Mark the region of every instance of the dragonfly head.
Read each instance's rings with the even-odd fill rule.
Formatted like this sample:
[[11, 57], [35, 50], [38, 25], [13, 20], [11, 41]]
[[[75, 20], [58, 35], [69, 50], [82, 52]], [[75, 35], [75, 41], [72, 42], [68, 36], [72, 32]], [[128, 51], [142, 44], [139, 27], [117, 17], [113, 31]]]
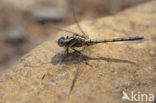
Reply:
[[60, 37], [57, 42], [60, 47], [66, 46], [65, 45], [65, 37]]

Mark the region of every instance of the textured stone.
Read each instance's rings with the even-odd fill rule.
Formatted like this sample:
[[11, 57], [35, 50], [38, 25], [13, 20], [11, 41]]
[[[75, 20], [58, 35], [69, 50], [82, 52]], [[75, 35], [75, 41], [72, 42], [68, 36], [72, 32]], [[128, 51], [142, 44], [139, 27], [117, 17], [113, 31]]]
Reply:
[[[49, 41], [45, 42], [34, 49], [28, 53], [20, 59], [18, 64], [6, 71], [0, 75], [0, 102], [5, 103], [54, 103], [58, 102], [63, 103], [121, 103], [122, 92], [130, 93], [131, 91], [143, 93], [156, 93], [156, 82], [155, 78], [156, 74], [156, 56], [150, 54], [154, 54], [156, 49], [155, 41], [156, 37], [156, 11], [155, 4], [156, 6], [156, 1], [152, 1], [152, 2], [127, 10], [117, 15], [113, 16], [106, 17], [91, 21], [84, 21], [80, 23], [85, 33], [91, 38], [99, 40], [120, 37], [143, 36], [146, 38], [142, 41], [124, 42], [102, 44], [98, 44], [94, 46], [88, 47], [82, 52], [85, 56], [80, 63], [78, 62], [79, 56], [72, 54], [63, 60], [62, 59], [62, 55], [64, 52], [64, 48], [60, 48], [57, 44], [56, 40], [61, 36], [69, 34], [61, 31], [56, 37]], [[77, 78], [73, 89], [69, 95], [70, 90], [75, 73], [76, 70], [79, 70]], [[72, 25], [72, 26], [65, 28], [72, 31], [80, 33], [76, 25]]]

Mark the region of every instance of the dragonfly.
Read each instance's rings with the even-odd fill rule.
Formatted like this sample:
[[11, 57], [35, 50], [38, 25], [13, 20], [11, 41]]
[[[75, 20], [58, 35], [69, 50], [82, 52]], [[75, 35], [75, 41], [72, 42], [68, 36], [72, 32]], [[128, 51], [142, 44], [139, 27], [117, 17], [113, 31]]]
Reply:
[[66, 36], [68, 37], [61, 37], [57, 40], [59, 41], [57, 42], [60, 47], [65, 47], [66, 49], [66, 53], [68, 56], [69, 50], [70, 47], [73, 51], [74, 49], [74, 52], [81, 54], [82, 53], [74, 48], [76, 47], [90, 46], [101, 43], [114, 42], [119, 42], [128, 41], [132, 41], [141, 40], [145, 38], [143, 37], [131, 37], [121, 38], [109, 39], [99, 40], [95, 40], [89, 39], [84, 36], [82, 36], [76, 33], [72, 33], [74, 34], [70, 37]]
[[[79, 47], [83, 47], [95, 45], [101, 43], [116, 42], [134, 41], [141, 40], [145, 38], [142, 36], [131, 37], [117, 38], [110, 39], [96, 40], [88, 38], [88, 37], [81, 27], [76, 17], [76, 15], [73, 9], [75, 8], [72, 8], [73, 12], [72, 10], [73, 17], [77, 26], [81, 32], [83, 34], [81, 35], [79, 34], [74, 32], [62, 29], [60, 29], [60, 30], [73, 34], [72, 36], [60, 37], [57, 42], [57, 44], [61, 47], [65, 47], [65, 55], [68, 56], [69, 52], [69, 48], [73, 50], [74, 52], [79, 54], [80, 56], [79, 62], [80, 60], [81, 62], [81, 59], [82, 53], [78, 50], [74, 48]], [[72, 84], [70, 88], [70, 89], [69, 96], [73, 88], [75, 83], [78, 76], [78, 68], [75, 73], [74, 80], [73, 78]]]
[[76, 17], [76, 15], [74, 11], [74, 10], [73, 6], [72, 8], [73, 12], [72, 10], [73, 17], [78, 27], [82, 34], [83, 35], [80, 35], [77, 33], [70, 31], [61, 29], [64, 31], [70, 33], [74, 34], [73, 35], [69, 37], [69, 36], [64, 37], [60, 37], [57, 42], [57, 43], [60, 47], [64, 47], [66, 48], [65, 53], [67, 56], [69, 53], [69, 48], [71, 48], [75, 52], [79, 54], [80, 54], [82, 53], [74, 48], [77, 47], [90, 46], [101, 43], [114, 42], [119, 42], [128, 41], [132, 41], [141, 40], [145, 38], [143, 37], [129, 37], [119, 38], [109, 39], [99, 40], [95, 40], [88, 38], [88, 37], [83, 30], [80, 25]]
[[[60, 37], [57, 42], [57, 44], [61, 47], [65, 47], [65, 53], [68, 57], [69, 52], [69, 48], [73, 50], [74, 52], [79, 54], [80, 56], [79, 62], [80, 60], [81, 62], [81, 59], [82, 53], [78, 50], [74, 48], [79, 47], [83, 47], [95, 45], [101, 43], [116, 42], [132, 41], [141, 40], [145, 38], [140, 36], [134, 37], [129, 37], [121, 38], [107, 39], [99, 40], [95, 40], [88, 38], [88, 37], [84, 32], [77, 20], [75, 13], [76, 12], [73, 12], [73, 16], [76, 23], [78, 27], [82, 34], [81, 36], [80, 34], [70, 31], [61, 29], [64, 31], [72, 34], [73, 34], [72, 36]], [[72, 84], [70, 88], [70, 89], [69, 96], [73, 88], [75, 83], [78, 76], [78, 68], [75, 73], [74, 80], [73, 78]]]

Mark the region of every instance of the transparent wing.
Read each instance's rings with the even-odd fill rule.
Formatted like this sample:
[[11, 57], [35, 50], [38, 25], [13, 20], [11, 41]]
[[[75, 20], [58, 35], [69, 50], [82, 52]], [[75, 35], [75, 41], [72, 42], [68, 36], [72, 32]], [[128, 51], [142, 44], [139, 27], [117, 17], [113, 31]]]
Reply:
[[54, 25], [51, 26], [57, 30], [66, 32], [71, 33], [74, 35], [74, 34], [78, 34], [77, 33], [64, 29], [58, 27]]
[[88, 37], [83, 30], [80, 25], [77, 19], [74, 8], [73, 7], [72, 5], [71, 8], [71, 9], [73, 16], [74, 19], [76, 24], [77, 24], [77, 26], [81, 32], [84, 37], [88, 38]]

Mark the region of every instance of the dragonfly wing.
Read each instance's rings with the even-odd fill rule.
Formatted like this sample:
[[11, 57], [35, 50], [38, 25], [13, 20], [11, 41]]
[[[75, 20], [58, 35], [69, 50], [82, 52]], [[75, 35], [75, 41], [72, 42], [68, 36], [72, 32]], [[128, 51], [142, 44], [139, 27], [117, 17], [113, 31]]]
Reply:
[[73, 17], [77, 25], [77, 26], [81, 32], [84, 37], [87, 38], [88, 38], [88, 37], [83, 30], [80, 25], [78, 21], [73, 7], [72, 6], [72, 11]]

